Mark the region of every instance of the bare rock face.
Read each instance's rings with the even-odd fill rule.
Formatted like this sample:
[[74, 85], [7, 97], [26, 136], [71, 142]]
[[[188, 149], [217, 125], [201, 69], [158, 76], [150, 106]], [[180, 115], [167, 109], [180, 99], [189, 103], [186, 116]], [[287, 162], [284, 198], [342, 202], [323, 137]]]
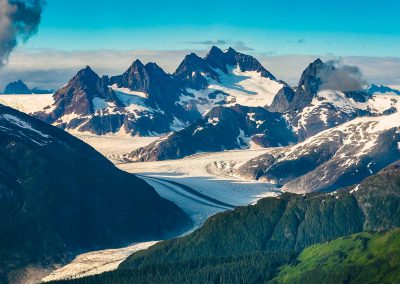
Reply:
[[120, 103], [114, 92], [108, 88], [109, 79], [106, 77], [100, 78], [88, 65], [86, 68], [81, 70], [62, 88], [55, 93], [53, 97], [54, 99], [54, 109], [51, 113], [47, 114], [44, 112], [36, 114], [38, 115], [36, 116], [51, 124], [64, 115], [72, 114], [81, 115], [90, 115], [94, 113], [95, 109], [93, 101], [96, 98], [112, 103], [118, 106]]
[[249, 71], [255, 71], [261, 73], [262, 77], [268, 78], [272, 80], [277, 80], [269, 71], [264, 68], [258, 60], [251, 56], [240, 53], [230, 47], [227, 51], [223, 52], [218, 48], [214, 46], [207, 55], [204, 60], [213, 68], [219, 69], [228, 74], [227, 66], [238, 66], [242, 72]]
[[208, 82], [206, 77], [211, 78], [217, 81], [219, 80], [219, 76], [215, 70], [211, 68], [207, 61], [193, 53], [186, 56], [175, 72], [175, 76], [177, 76], [185, 86], [197, 90], [203, 89], [208, 86]]
[[272, 102], [271, 106], [267, 107], [268, 110], [272, 112], [276, 112], [283, 113], [287, 111], [289, 103], [290, 104], [295, 97], [295, 93], [291, 87], [287, 86], [285, 86], [280, 90], [274, 98], [273, 102]]

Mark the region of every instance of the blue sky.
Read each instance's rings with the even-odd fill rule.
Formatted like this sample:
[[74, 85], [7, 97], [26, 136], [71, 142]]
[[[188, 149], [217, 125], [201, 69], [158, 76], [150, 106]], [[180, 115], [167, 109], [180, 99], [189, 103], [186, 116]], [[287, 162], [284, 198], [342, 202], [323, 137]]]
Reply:
[[11, 80], [23, 79], [31, 86], [46, 88], [58, 88], [63, 85], [80, 69], [89, 64], [99, 74], [115, 75], [122, 73], [135, 59], [156, 62], [168, 72], [173, 72], [187, 53], [194, 52], [203, 56], [213, 44], [223, 48], [232, 46], [239, 51], [253, 55], [278, 78], [295, 85], [305, 67], [319, 56], [324, 60], [339, 59], [346, 64], [359, 66], [369, 82], [392, 85], [400, 87], [400, 0], [274, 0], [204, 0], [200, 1], [154, 0], [48, 0], [38, 32], [33, 38], [22, 44], [12, 53], [7, 66], [0, 69], [0, 90]]
[[200, 1], [124, 0], [48, 0], [39, 33], [23, 46], [29, 48], [51, 48], [65, 50], [114, 49], [127, 50], [139, 49], [164, 50], [201, 49], [219, 41], [221, 47], [232, 45], [244, 51], [274, 55], [287, 54], [332, 54], [340, 56], [358, 55], [365, 56], [385, 56], [400, 57], [400, 23], [399, 19], [400, 1], [394, 0], [373, 1], [369, 0], [335, 0], [272, 1], [266, 0], [228, 1], [204, 0]]

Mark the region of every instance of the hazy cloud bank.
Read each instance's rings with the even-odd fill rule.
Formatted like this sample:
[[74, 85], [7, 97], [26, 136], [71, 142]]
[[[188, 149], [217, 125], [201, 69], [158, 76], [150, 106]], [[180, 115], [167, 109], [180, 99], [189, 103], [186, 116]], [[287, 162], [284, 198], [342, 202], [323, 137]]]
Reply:
[[[119, 51], [111, 50], [73, 51], [69, 52], [50, 49], [39, 49], [35, 50], [17, 49], [11, 56], [8, 65], [0, 70], [0, 91], [9, 82], [21, 78], [31, 87], [52, 88], [56, 89], [63, 85], [80, 69], [89, 64], [99, 75], [111, 75], [120, 74], [127, 69], [135, 59], [139, 59], [145, 63], [150, 62], [155, 62], [167, 72], [173, 72], [187, 53], [194, 52], [201, 56], [206, 54], [207, 50], [152, 51], [148, 50]], [[370, 57], [345, 57], [305, 55], [285, 55], [253, 54], [263, 65], [277, 77], [293, 85], [297, 84], [302, 71], [313, 61], [319, 57], [325, 61], [334, 60], [342, 65], [358, 66], [359, 70], [341, 70], [344, 71], [361, 72], [369, 83], [374, 83], [392, 85], [400, 85], [400, 58]], [[356, 75], [356, 82], [362, 83], [363, 76], [359, 82]], [[341, 76], [330, 79], [339, 80]]]

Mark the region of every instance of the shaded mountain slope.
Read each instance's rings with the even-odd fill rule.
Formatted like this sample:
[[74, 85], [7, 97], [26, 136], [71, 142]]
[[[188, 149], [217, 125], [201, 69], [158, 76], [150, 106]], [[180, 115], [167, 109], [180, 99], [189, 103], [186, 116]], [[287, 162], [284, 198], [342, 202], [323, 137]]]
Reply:
[[165, 238], [175, 235], [191, 226], [191, 221], [177, 206], [159, 196], [148, 184], [134, 176], [118, 170], [114, 165], [88, 145], [61, 130], [7, 107], [0, 105], [0, 216], [0, 275], [5, 279], [9, 271], [17, 270], [33, 263], [41, 265], [60, 263], [79, 252], [119, 246], [138, 241]]
[[285, 146], [296, 142], [296, 137], [289, 128], [284, 118], [279, 114], [275, 113], [271, 113], [264, 108], [258, 107], [247, 107], [236, 105], [231, 107], [215, 107], [203, 117], [181, 131], [175, 132], [154, 142], [147, 146], [136, 150], [125, 158], [131, 161], [151, 161], [182, 158], [186, 156], [195, 154], [199, 152], [214, 152], [226, 150], [241, 149], [249, 148], [253, 144], [264, 147], [272, 147]]

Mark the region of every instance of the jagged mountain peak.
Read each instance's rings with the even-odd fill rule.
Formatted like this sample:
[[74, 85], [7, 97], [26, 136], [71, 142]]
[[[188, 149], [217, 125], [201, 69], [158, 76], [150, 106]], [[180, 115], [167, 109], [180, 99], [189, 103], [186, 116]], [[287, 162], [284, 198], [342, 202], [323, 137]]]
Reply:
[[228, 54], [235, 55], [239, 53], [234, 49], [231, 47], [230, 47], [226, 50], [225, 54]]
[[310, 104], [313, 99], [317, 94], [320, 90], [320, 88], [323, 83], [323, 78], [327, 78], [335, 69], [334, 65], [323, 62], [319, 57], [316, 60], [309, 64], [305, 70], [303, 71], [297, 87], [296, 86], [295, 94], [288, 88], [284, 90], [274, 98], [274, 102], [271, 104], [270, 109], [272, 111], [278, 111], [282, 112], [291, 111], [300, 111]]
[[201, 60], [202, 58], [197, 55], [198, 54], [191, 52], [193, 53], [191, 53], [187, 55], [186, 55], [184, 60]]
[[154, 62], [150, 62], [145, 65], [145, 67], [146, 71], [150, 73], [158, 74], [159, 75], [168, 76], [168, 75], [159, 65]]
[[200, 57], [194, 53], [190, 53], [192, 54], [187, 55], [178, 67], [174, 75], [178, 77], [185, 85], [193, 89], [197, 90], [205, 88], [208, 86], [208, 82], [205, 77], [211, 78], [219, 82], [219, 77], [217, 73], [213, 70], [205, 59]]
[[144, 66], [144, 64], [138, 59], [136, 59], [132, 64], [132, 66]]
[[4, 91], [5, 94], [31, 94], [32, 92], [24, 82], [20, 79], [17, 80], [17, 81], [9, 83], [6, 87]]
[[327, 66], [320, 58], [318, 58], [313, 62], [309, 64], [309, 65], [303, 72], [299, 82], [299, 86], [300, 86], [304, 85], [306, 80], [309, 80], [318, 76], [320, 70]]
[[81, 70], [78, 71], [76, 75], [79, 76], [91, 76], [95, 77], [95, 76], [99, 77], [97, 73], [88, 65], [86, 67], [81, 69]]
[[124, 73], [123, 75], [127, 74], [131, 74], [137, 72], [144, 72], [145, 65], [138, 59], [136, 59], [131, 65]]
[[86, 68], [80, 70], [66, 85], [55, 93], [53, 97], [54, 99], [55, 108], [47, 120], [54, 121], [66, 114], [86, 115], [93, 114], [95, 110], [93, 99], [97, 98], [120, 105], [120, 103], [113, 91], [108, 88], [109, 80], [108, 76], [104, 76], [100, 79], [99, 75], [89, 66], [84, 67]]
[[398, 95], [400, 95], [400, 90], [395, 89], [388, 86], [383, 85], [371, 84], [365, 91], [372, 95], [375, 94], [385, 94], [392, 93]]
[[223, 51], [219, 48], [216, 46], [212, 46], [210, 50], [206, 56], [207, 57], [219, 56], [223, 54]]

